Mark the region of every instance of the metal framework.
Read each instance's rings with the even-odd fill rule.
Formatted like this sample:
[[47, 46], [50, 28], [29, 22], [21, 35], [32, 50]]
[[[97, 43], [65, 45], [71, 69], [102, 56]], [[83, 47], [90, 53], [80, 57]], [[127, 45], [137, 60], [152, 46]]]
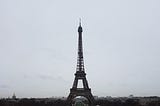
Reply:
[[[77, 62], [77, 66], [76, 70], [75, 77], [72, 88], [70, 89], [70, 93], [67, 99], [67, 102], [68, 100], [69, 104], [72, 104], [74, 98], [78, 96], [83, 96], [87, 98], [89, 102], [89, 105], [92, 106], [96, 106], [94, 105], [95, 101], [94, 98], [91, 92], [91, 90], [88, 85], [87, 78], [86, 80], [86, 75], [84, 67], [83, 53], [82, 38], [82, 31], [83, 31], [81, 26], [81, 22], [79, 23], [78, 32], [78, 36], [79, 34], [78, 41], [78, 53]], [[83, 86], [83, 88], [78, 88], [78, 80], [82, 80]]]

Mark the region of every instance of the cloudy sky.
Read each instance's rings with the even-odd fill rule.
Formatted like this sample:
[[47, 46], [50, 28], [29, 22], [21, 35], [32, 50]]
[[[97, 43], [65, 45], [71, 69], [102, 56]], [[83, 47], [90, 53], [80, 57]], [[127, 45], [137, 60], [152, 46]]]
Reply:
[[89, 84], [92, 89], [93, 95], [104, 96], [127, 96], [131, 94], [138, 96], [150, 96], [155, 95], [160, 96], [160, 18], [160, 0], [0, 0], [0, 97], [6, 97], [10, 96], [14, 93], [19, 97], [40, 97], [63, 96], [67, 96], [72, 85], [76, 68], [77, 46], [77, 30], [79, 18], [82, 18], [84, 55], [85, 67]]

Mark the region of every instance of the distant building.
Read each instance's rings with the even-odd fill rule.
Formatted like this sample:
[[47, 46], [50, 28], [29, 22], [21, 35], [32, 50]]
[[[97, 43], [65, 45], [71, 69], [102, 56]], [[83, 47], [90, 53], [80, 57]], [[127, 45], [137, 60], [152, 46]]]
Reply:
[[15, 92], [12, 97], [12, 99], [16, 99], [16, 97]]
[[135, 96], [131, 94], [131, 95], [128, 96], [128, 98], [133, 98]]

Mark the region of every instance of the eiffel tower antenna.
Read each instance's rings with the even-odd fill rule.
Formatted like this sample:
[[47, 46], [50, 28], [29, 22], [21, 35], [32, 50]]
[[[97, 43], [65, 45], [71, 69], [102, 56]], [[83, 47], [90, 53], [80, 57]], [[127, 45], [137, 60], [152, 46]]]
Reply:
[[[95, 101], [93, 96], [91, 92], [91, 90], [88, 85], [87, 78], [86, 80], [86, 75], [84, 67], [83, 53], [82, 38], [82, 32], [83, 32], [81, 24], [81, 20], [80, 19], [78, 30], [78, 50], [77, 65], [76, 70], [75, 77], [72, 88], [70, 89], [70, 93], [67, 99], [67, 102], [68, 100], [69, 104], [72, 104], [74, 98], [78, 96], [82, 96], [87, 98], [89, 102], [89, 106], [95, 106]], [[83, 88], [78, 88], [78, 81], [81, 80], [82, 80], [83, 86]]]
[[79, 18], [79, 26], [81, 26], [81, 18]]

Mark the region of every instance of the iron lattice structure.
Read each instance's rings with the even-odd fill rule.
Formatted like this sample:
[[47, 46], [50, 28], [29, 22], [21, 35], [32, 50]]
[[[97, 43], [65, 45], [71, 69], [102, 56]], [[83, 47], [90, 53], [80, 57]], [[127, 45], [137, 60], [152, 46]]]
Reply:
[[[72, 88], [70, 89], [70, 93], [67, 99], [67, 102], [68, 100], [69, 104], [72, 104], [74, 98], [78, 96], [82, 96], [87, 98], [89, 102], [89, 104], [90, 106], [94, 106], [95, 101], [93, 96], [91, 92], [91, 90], [88, 85], [87, 78], [86, 80], [86, 75], [84, 67], [83, 53], [82, 38], [82, 30], [83, 32], [81, 25], [81, 24], [80, 22], [78, 29], [78, 50], [77, 65], [76, 70], [75, 77]], [[82, 88], [78, 88], [78, 80], [82, 80], [83, 86]]]

